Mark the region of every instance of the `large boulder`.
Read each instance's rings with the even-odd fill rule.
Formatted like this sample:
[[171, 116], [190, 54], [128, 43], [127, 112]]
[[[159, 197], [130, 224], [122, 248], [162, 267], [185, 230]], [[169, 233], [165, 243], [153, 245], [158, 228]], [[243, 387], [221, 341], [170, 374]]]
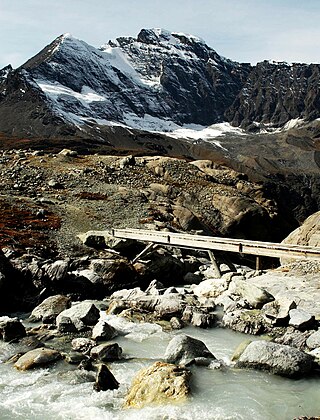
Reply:
[[197, 364], [198, 360], [202, 364], [204, 358], [212, 360], [216, 360], [215, 356], [212, 354], [203, 342], [199, 340], [184, 334], [182, 334], [174, 337], [169, 343], [165, 352], [164, 359], [169, 363], [173, 363], [187, 366], [193, 364]]
[[118, 360], [121, 358], [122, 352], [122, 348], [116, 343], [104, 343], [93, 347], [90, 352], [90, 356], [94, 359], [98, 359], [103, 362]]
[[239, 358], [236, 366], [240, 368], [248, 368], [268, 371], [274, 374], [289, 377], [298, 377], [307, 374], [311, 371], [314, 360], [312, 356], [294, 348], [289, 346], [263, 341], [254, 341], [249, 344]]
[[229, 287], [229, 291], [243, 298], [252, 308], [257, 309], [261, 309], [263, 305], [274, 300], [274, 297], [264, 289], [254, 285], [253, 283], [245, 280], [235, 278], [232, 282]]
[[306, 345], [311, 349], [320, 348], [320, 330], [318, 330], [316, 331], [310, 335], [306, 341]]
[[262, 334], [266, 331], [266, 327], [264, 319], [261, 310], [257, 309], [247, 310], [242, 310], [238, 309], [231, 312], [225, 313], [222, 319], [222, 323], [224, 327], [232, 329], [241, 332], [254, 335]]
[[96, 341], [105, 341], [110, 340], [118, 335], [118, 333], [115, 328], [114, 328], [104, 320], [99, 320], [99, 321], [94, 327], [92, 331], [92, 339]]
[[[301, 226], [289, 234], [282, 242], [284, 244], [301, 245], [305, 246], [320, 247], [320, 210], [307, 218]], [[295, 257], [281, 257], [281, 264], [284, 265], [289, 263], [295, 261]]]
[[165, 286], [170, 286], [179, 284], [183, 284], [183, 278], [186, 273], [186, 268], [184, 264], [178, 258], [174, 257], [171, 253], [161, 248], [152, 253], [152, 256], [147, 263], [143, 264], [140, 263], [139, 271], [140, 277], [140, 281], [147, 287], [151, 281], [155, 279], [161, 282]]
[[118, 382], [112, 373], [109, 369], [105, 364], [100, 364], [97, 372], [96, 379], [94, 385], [94, 390], [99, 391], [97, 392], [102, 391], [118, 389], [119, 388], [119, 384]]
[[202, 230], [204, 226], [203, 226], [199, 220], [195, 215], [195, 214], [185, 207], [183, 206], [178, 205], [174, 205], [173, 207], [172, 205], [172, 212], [174, 217], [173, 221], [177, 223], [180, 227], [181, 229], [185, 231], [196, 230]]
[[227, 290], [230, 282], [224, 278], [217, 278], [217, 275], [216, 278], [211, 278], [204, 280], [198, 284], [198, 285], [193, 288], [193, 291], [196, 296], [201, 296], [215, 298], [219, 296], [225, 291]]
[[14, 365], [18, 370], [27, 370], [38, 367], [47, 365], [52, 363], [61, 358], [61, 354], [56, 350], [51, 349], [41, 347], [43, 348], [37, 348], [26, 353], [18, 359]]
[[270, 228], [272, 224], [272, 220], [265, 206], [261, 205], [251, 198], [240, 195], [229, 195], [214, 194], [212, 202], [213, 206], [219, 211], [221, 223], [220, 232], [231, 237], [240, 237], [255, 240], [270, 240], [271, 234]]
[[101, 249], [110, 248], [120, 252], [122, 252], [133, 246], [134, 242], [133, 240], [121, 239], [113, 238], [110, 234], [110, 230], [100, 231], [95, 230], [93, 231], [88, 231], [82, 234], [79, 234], [78, 237], [83, 244], [90, 247], [97, 249]]
[[31, 288], [30, 284], [23, 280], [21, 273], [16, 269], [6, 257], [0, 248], [0, 304], [1, 312], [6, 312], [18, 310], [29, 310], [26, 297], [32, 291], [28, 289]]
[[57, 327], [60, 332], [76, 332], [85, 330], [89, 327], [94, 326], [98, 321], [100, 316], [100, 312], [98, 308], [93, 304], [89, 302], [81, 302], [62, 312], [57, 316], [56, 321]]
[[315, 325], [315, 317], [306, 311], [305, 311], [301, 309], [291, 309], [289, 312], [289, 325], [290, 325], [300, 330], [312, 329]]
[[278, 343], [279, 344], [287, 345], [299, 349], [297, 350], [306, 351], [307, 349], [307, 345], [306, 343], [309, 337], [313, 332], [314, 331], [301, 331], [296, 329], [296, 328], [290, 326], [288, 327], [287, 327], [284, 334], [274, 338], [274, 342]]
[[186, 368], [180, 367], [173, 364], [164, 363], [160, 362], [156, 362], [151, 366], [140, 371], [134, 379], [129, 392], [124, 403], [126, 408], [142, 408], [147, 405], [155, 405], [166, 404], [172, 402], [184, 402], [190, 392], [189, 382], [191, 374]]
[[50, 282], [57, 282], [62, 281], [67, 277], [68, 273], [69, 265], [69, 261], [67, 260], [57, 260], [52, 263], [48, 263], [43, 265], [43, 269], [45, 274], [48, 278]]
[[269, 323], [274, 326], [283, 326], [288, 324], [289, 316], [289, 311], [296, 308], [296, 304], [294, 300], [284, 297], [280, 297], [280, 298], [265, 304], [262, 309], [262, 312], [265, 320]]
[[37, 321], [41, 320], [45, 323], [53, 323], [58, 315], [63, 311], [69, 308], [71, 304], [71, 301], [69, 297], [62, 295], [54, 295], [56, 296], [51, 296], [46, 299], [35, 308], [33, 310], [30, 316], [29, 321]]
[[186, 302], [183, 296], [179, 294], [169, 294], [171, 295], [162, 296], [158, 299], [158, 303], [155, 308], [157, 315], [161, 318], [165, 319], [169, 319], [174, 316], [181, 317], [184, 309], [186, 305]]
[[4, 341], [8, 342], [10, 341], [19, 339], [26, 336], [26, 331], [24, 326], [18, 318], [11, 318], [7, 316], [2, 316], [4, 317], [0, 317], [0, 337]]
[[[111, 294], [112, 292], [126, 288], [132, 287], [134, 285], [136, 278], [136, 272], [131, 264], [126, 259], [120, 258], [113, 259], [111, 258], [102, 259], [98, 259], [92, 260], [89, 268], [95, 275], [91, 277], [87, 277], [95, 286], [96, 292], [98, 296], [104, 297]], [[85, 277], [87, 276], [83, 273], [80, 273]]]

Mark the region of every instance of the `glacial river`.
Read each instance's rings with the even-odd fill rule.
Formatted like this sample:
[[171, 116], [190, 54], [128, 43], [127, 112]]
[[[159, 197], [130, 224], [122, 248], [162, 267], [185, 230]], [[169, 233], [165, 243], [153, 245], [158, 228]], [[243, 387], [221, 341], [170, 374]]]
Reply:
[[[145, 408], [140, 410], [132, 409], [126, 410], [122, 409], [124, 398], [133, 377], [139, 369], [149, 365], [163, 357], [167, 345], [174, 333], [164, 333], [159, 326], [150, 324], [133, 324], [113, 316], [107, 317], [110, 323], [127, 335], [115, 339], [123, 349], [123, 355], [130, 360], [112, 363], [109, 366], [121, 386], [117, 391], [97, 392], [93, 390], [93, 383], [88, 381], [80, 371], [62, 361], [51, 367], [25, 372], [18, 372], [10, 364], [0, 363], [0, 420], [22, 419], [27, 420], [57, 420], [61, 419], [84, 420], [127, 420], [131, 419], [144, 420], [205, 420], [223, 419], [288, 420], [302, 415], [313, 416], [320, 415], [320, 378], [293, 380], [283, 378], [260, 372], [234, 369], [230, 366], [223, 370], [211, 370], [205, 367], [192, 367], [192, 395], [187, 403]], [[216, 357], [230, 365], [230, 358], [234, 350], [247, 336], [218, 328], [205, 330], [188, 327], [182, 332], [202, 340]], [[14, 345], [0, 342], [0, 361], [4, 360], [14, 352]]]

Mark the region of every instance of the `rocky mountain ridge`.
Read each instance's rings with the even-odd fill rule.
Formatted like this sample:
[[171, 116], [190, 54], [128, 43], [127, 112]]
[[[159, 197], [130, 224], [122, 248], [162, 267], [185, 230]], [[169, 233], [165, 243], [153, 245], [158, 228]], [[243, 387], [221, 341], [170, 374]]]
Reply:
[[[120, 37], [97, 49], [67, 34], [60, 36], [17, 70], [7, 67], [1, 71], [1, 87], [0, 116], [10, 111], [19, 100], [24, 102], [24, 112], [29, 120], [29, 131], [18, 124], [14, 127], [11, 119], [1, 118], [0, 131], [10, 134], [48, 135], [48, 125], [52, 134], [65, 134], [74, 135], [80, 131], [90, 133], [95, 127], [95, 136], [107, 140], [108, 136], [101, 132], [101, 126], [123, 126], [151, 131], [171, 131], [186, 124], [195, 124], [207, 126], [224, 121], [244, 128], [281, 127], [292, 119], [314, 120], [319, 117], [319, 65], [262, 62], [253, 67], [247, 63], [238, 63], [224, 58], [198, 38], [185, 34], [156, 29], [142, 29], [137, 37]], [[38, 111], [28, 110], [32, 103]], [[53, 128], [59, 126], [58, 132]]]

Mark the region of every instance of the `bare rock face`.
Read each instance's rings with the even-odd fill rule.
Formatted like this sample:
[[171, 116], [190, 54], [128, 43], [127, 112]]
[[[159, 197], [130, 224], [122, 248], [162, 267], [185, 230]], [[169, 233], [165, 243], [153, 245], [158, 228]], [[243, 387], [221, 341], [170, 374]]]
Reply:
[[244, 238], [249, 237], [255, 240], [261, 240], [268, 237], [267, 226], [270, 226], [270, 215], [267, 210], [251, 198], [232, 195], [222, 196], [216, 193], [213, 197], [212, 205], [220, 212], [221, 220], [221, 231], [233, 237], [240, 237]]
[[233, 104], [226, 113], [226, 117], [235, 125], [240, 125], [247, 128], [252, 128], [270, 123], [274, 126], [281, 126], [291, 119], [299, 118], [312, 119], [316, 118], [319, 113], [318, 92], [316, 85], [319, 78], [319, 64], [313, 64], [310, 65], [295, 63], [291, 66], [286, 63], [279, 63], [264, 61], [253, 67], [245, 84]]
[[[316, 212], [307, 218], [303, 224], [298, 228], [288, 235], [282, 242], [284, 244], [290, 244], [303, 245], [315, 247], [320, 247], [320, 212]], [[287, 258], [284, 257], [280, 259], [282, 265], [295, 261], [293, 257]]]
[[189, 383], [191, 374], [186, 368], [175, 366], [177, 365], [160, 362], [156, 362], [151, 366], [140, 371], [134, 379], [130, 391], [126, 398], [125, 403], [125, 408], [141, 408], [148, 405], [157, 405], [175, 402], [182, 402], [186, 400], [190, 392]]
[[313, 361], [313, 357], [292, 347], [284, 345], [263, 341], [254, 341], [247, 346], [237, 362], [237, 367], [265, 370], [278, 375], [290, 377], [298, 377], [307, 374], [311, 371]]

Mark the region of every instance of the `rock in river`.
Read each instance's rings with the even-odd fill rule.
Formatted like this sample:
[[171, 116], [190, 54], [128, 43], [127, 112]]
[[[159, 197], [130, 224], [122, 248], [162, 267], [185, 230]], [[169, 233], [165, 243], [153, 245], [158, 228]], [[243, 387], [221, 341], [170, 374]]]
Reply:
[[86, 330], [88, 326], [92, 326], [96, 324], [100, 316], [100, 313], [97, 307], [93, 304], [89, 302], [82, 302], [75, 305], [70, 308], [65, 310], [58, 315], [56, 319], [57, 327], [60, 332], [74, 332]]
[[26, 333], [25, 328], [18, 318], [11, 318], [7, 316], [2, 316], [4, 317], [0, 317], [0, 337], [4, 341], [8, 342], [12, 340], [18, 339], [26, 336]]
[[34, 321], [43, 320], [44, 323], [54, 322], [58, 314], [65, 310], [69, 308], [71, 303], [70, 298], [63, 295], [54, 295], [56, 296], [51, 296], [46, 299], [35, 308], [33, 310], [30, 317], [30, 321]]
[[164, 358], [169, 363], [176, 363], [182, 365], [188, 365], [197, 363], [197, 359], [201, 360], [201, 364], [203, 364], [203, 358], [209, 359], [211, 361], [216, 360], [215, 356], [211, 353], [203, 342], [199, 340], [184, 334], [182, 334], [174, 337], [169, 343], [166, 350]]
[[26, 353], [18, 359], [14, 365], [17, 369], [22, 371], [31, 369], [36, 367], [43, 366], [47, 365], [61, 358], [61, 354], [57, 351], [52, 349], [41, 347], [43, 348], [38, 348], [30, 351]]
[[110, 340], [118, 335], [118, 334], [115, 328], [114, 328], [105, 321], [104, 320], [100, 320], [94, 327], [92, 333], [92, 339], [98, 341], [105, 341]]
[[141, 408], [147, 405], [153, 404], [154, 405], [165, 404], [171, 402], [182, 402], [186, 400], [188, 394], [190, 393], [189, 382], [191, 374], [186, 368], [175, 366], [177, 365], [160, 362], [157, 362], [149, 367], [141, 370], [134, 379], [130, 390], [125, 402], [125, 408]]
[[254, 341], [249, 344], [241, 355], [236, 366], [242, 368], [248, 368], [268, 371], [274, 374], [289, 377], [298, 377], [309, 373], [312, 367], [313, 361], [314, 360], [312, 356], [289, 346], [263, 341]]
[[120, 360], [122, 352], [122, 348], [116, 343], [105, 343], [96, 346], [91, 349], [90, 356], [94, 359], [98, 359], [104, 362], [116, 360]]
[[112, 373], [109, 369], [105, 364], [100, 364], [98, 368], [95, 384], [94, 385], [94, 389], [97, 391], [102, 391], [118, 389], [119, 388], [119, 384], [118, 382]]

